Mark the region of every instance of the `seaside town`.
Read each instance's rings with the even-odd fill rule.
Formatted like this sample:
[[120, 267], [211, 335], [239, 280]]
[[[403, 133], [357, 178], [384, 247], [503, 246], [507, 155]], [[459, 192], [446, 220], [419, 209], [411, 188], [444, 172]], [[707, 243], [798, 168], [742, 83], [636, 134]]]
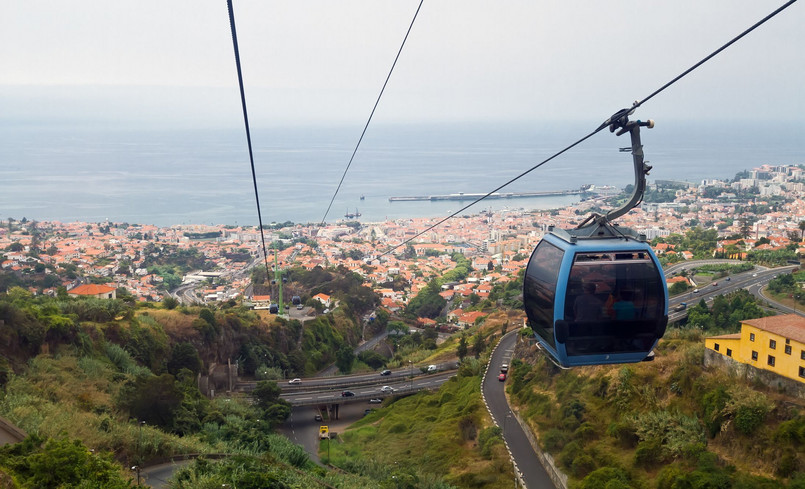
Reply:
[[[543, 211], [518, 209], [489, 211], [453, 218], [424, 233], [438, 218], [416, 218], [370, 223], [345, 221], [324, 225], [277, 223], [264, 230], [269, 266], [281, 269], [341, 266], [364, 277], [365, 283], [382, 297], [382, 305], [391, 312], [401, 309], [434, 277], [456, 266], [450, 256], [459, 252], [472, 264], [467, 278], [442, 291], [442, 297], [455, 304], [487, 298], [494, 284], [509, 282], [526, 266], [531, 252], [549, 226], [564, 228], [577, 226], [591, 212], [601, 212], [613, 206], [614, 189], [593, 189], [583, 200], [569, 207]], [[60, 286], [73, 295], [101, 295], [124, 289], [138, 301], [159, 301], [182, 285], [191, 292], [194, 302], [244, 301], [259, 306], [275, 302], [269, 295], [254, 295], [248, 269], [263, 265], [262, 236], [257, 227], [192, 225], [162, 227], [124, 223], [38, 222], [27, 218], [0, 220], [0, 265], [4, 274], [45, 277], [44, 287], [31, 287], [31, 293], [55, 295]], [[652, 181], [645, 202], [618, 222], [645, 234], [664, 263], [693, 258], [692, 252], [660, 241], [671, 234], [682, 234], [695, 227], [717, 230], [720, 240], [716, 251], [721, 257], [742, 258], [751, 249], [782, 249], [799, 242], [801, 254], [805, 250], [801, 244], [805, 219], [805, 169], [801, 166], [762, 166], [725, 180], [707, 180], [697, 184], [675, 181]], [[198, 259], [198, 269], [180, 276], [154, 258], [169, 251]], [[447, 318], [455, 325], [472, 324], [479, 312], [463, 312], [459, 306]], [[316, 298], [329, 306], [329, 297]]]

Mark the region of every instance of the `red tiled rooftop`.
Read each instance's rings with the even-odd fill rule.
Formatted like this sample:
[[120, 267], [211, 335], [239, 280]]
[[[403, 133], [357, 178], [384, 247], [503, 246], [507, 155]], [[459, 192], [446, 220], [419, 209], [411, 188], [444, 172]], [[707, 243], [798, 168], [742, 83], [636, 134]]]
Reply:
[[773, 316], [742, 321], [744, 323], [765, 331], [775, 334], [797, 341], [801, 343], [805, 343], [805, 318], [795, 314], [788, 314], [786, 315]]
[[96, 295], [103, 294], [111, 292], [115, 290], [115, 288], [103, 285], [93, 284], [83, 284], [67, 292], [71, 294], [82, 295]]

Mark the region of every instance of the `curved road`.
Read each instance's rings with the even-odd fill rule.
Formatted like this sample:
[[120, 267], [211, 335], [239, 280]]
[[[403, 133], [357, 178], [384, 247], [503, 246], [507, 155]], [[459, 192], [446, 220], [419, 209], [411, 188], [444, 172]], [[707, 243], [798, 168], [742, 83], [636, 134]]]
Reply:
[[515, 419], [504, 394], [505, 383], [498, 380], [498, 368], [503, 363], [510, 363], [514, 346], [519, 332], [515, 330], [504, 336], [499, 343], [490, 359], [482, 385], [482, 390], [488, 409], [498, 425], [503, 429], [503, 435], [514, 462], [526, 487], [530, 489], [554, 489], [555, 487], [537, 456], [520, 424]]

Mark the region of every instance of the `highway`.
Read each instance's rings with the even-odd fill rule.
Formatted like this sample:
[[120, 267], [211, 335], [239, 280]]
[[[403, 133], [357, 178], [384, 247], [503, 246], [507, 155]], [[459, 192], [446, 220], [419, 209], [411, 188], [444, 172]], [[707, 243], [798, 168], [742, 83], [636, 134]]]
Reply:
[[[760, 289], [764, 286], [773, 278], [782, 273], [788, 273], [800, 267], [793, 265], [770, 269], [759, 267], [754, 270], [734, 275], [718, 280], [716, 286], [707, 285], [673, 297], [669, 299], [669, 324], [687, 317], [687, 309], [702, 300], [710, 304], [715, 296], [729, 293], [743, 288], [759, 298], [769, 300], [760, 293]], [[687, 305], [685, 309], [680, 311], [675, 311], [683, 302]], [[795, 311], [775, 303], [779, 308], [793, 313]], [[695, 264], [691, 263], [688, 268], [694, 268]]]
[[[294, 406], [316, 406], [322, 404], [353, 402], [365, 402], [373, 398], [382, 398], [392, 395], [397, 395], [437, 388], [455, 374], [458, 362], [448, 362], [436, 365], [437, 372], [423, 374], [419, 367], [415, 367], [393, 370], [390, 375], [384, 376], [376, 373], [334, 377], [301, 379], [296, 385], [281, 381], [278, 384], [282, 392], [280, 396]], [[247, 392], [255, 388], [257, 382], [239, 382], [235, 388]], [[380, 388], [387, 385], [394, 389], [394, 393], [382, 393]], [[340, 394], [346, 390], [353, 392], [354, 396], [344, 397]]]

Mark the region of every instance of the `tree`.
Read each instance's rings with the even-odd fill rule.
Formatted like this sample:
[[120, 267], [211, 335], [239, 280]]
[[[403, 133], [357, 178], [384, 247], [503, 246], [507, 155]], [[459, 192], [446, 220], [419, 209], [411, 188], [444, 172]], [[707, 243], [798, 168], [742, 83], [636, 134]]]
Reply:
[[259, 408], [264, 410], [269, 408], [280, 399], [281, 390], [275, 381], [259, 381], [251, 394], [252, 397]]
[[358, 357], [361, 361], [370, 367], [376, 370], [385, 365], [386, 363], [386, 358], [381, 355], [377, 352], [373, 351], [364, 351], [359, 354]]
[[216, 323], [214, 314], [211, 310], [207, 308], [202, 308], [198, 316], [211, 326], [215, 327]]
[[165, 309], [172, 310], [176, 308], [179, 304], [179, 301], [175, 298], [172, 296], [168, 295], [163, 298], [162, 303], [162, 304]]
[[457, 348], [457, 355], [460, 361], [463, 361], [463, 358], [468, 354], [468, 348], [465, 334], [461, 334]]
[[12, 483], [13, 487], [63, 488], [70, 487], [120, 489], [128, 489], [134, 487], [122, 475], [119, 467], [109, 453], [95, 453], [91, 451], [78, 440], [70, 440], [65, 438], [44, 440], [32, 434], [21, 443], [11, 446], [0, 454], [0, 463], [21, 486]]
[[474, 353], [475, 358], [479, 358], [483, 352], [485, 348], [485, 341], [483, 336], [479, 333], [475, 335], [472, 347], [473, 355]]
[[280, 397], [280, 389], [275, 381], [260, 381], [252, 392], [252, 396], [256, 404], [263, 412], [263, 418], [269, 425], [273, 426], [284, 421], [290, 415], [291, 407], [289, 403]]
[[799, 222], [798, 226], [801, 232], [800, 239], [803, 239], [805, 236], [805, 220]]
[[168, 432], [173, 428], [175, 415], [183, 400], [183, 394], [176, 384], [174, 377], [169, 374], [163, 374], [159, 376], [140, 376], [134, 381], [128, 382], [121, 390], [119, 400], [120, 406], [127, 411], [131, 417], [162, 428]]
[[740, 222], [741, 222], [740, 233], [743, 238], [749, 238], [751, 235], [751, 227], [748, 218], [744, 217], [743, 217]]
[[193, 345], [187, 342], [176, 343], [172, 349], [167, 365], [168, 372], [174, 375], [178, 374], [180, 370], [184, 368], [190, 370], [193, 374], [197, 374], [201, 371], [202, 363], [197, 350]]
[[351, 348], [347, 345], [345, 345], [340, 348], [336, 354], [336, 365], [341, 373], [350, 373], [355, 359], [355, 355]]

